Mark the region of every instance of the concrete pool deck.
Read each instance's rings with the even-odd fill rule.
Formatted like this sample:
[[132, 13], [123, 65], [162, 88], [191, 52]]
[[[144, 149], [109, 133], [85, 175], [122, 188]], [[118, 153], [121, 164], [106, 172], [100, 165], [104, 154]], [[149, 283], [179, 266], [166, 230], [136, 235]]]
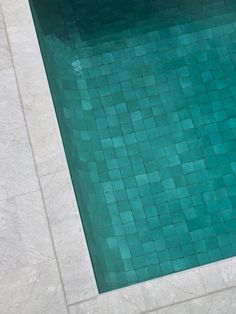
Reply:
[[28, 2], [27, 0], [0, 0], [1, 7], [0, 18], [0, 100], [0, 170], [0, 239], [0, 313], [8, 313], [153, 313], [163, 314], [172, 313], [236, 313], [236, 257], [185, 271], [99, 295], [97, 289], [80, 218], [77, 207], [51, 98]]

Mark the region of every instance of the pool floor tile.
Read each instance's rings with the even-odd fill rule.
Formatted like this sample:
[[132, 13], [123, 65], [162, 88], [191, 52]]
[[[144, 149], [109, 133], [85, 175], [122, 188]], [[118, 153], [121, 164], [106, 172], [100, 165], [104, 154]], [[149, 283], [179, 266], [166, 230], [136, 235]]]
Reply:
[[236, 4], [233, 0], [173, 1], [132, 0], [128, 2], [111, 0], [90, 1], [80, 0], [64, 0], [42, 1], [30, 0], [44, 61], [80, 213], [99, 291], [103, 292], [233, 256], [236, 252], [236, 73]]

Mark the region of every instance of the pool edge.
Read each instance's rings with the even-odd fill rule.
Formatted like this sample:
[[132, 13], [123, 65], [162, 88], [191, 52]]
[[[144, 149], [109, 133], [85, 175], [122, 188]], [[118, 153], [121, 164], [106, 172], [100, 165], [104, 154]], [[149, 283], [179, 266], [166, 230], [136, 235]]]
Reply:
[[[104, 313], [104, 308], [109, 312], [115, 306], [119, 305], [121, 312], [126, 309], [127, 313], [141, 313], [195, 298], [236, 286], [236, 261], [235, 257], [177, 273], [112, 291], [99, 295], [97, 289], [89, 255], [77, 207], [55, 114], [51, 98], [30, 10], [27, 0], [1, 0], [2, 7], [14, 63], [17, 78], [37, 168], [47, 212], [63, 283], [65, 289], [68, 305], [72, 305], [72, 312], [76, 306], [82, 313], [96, 309], [98, 313]], [[29, 91], [29, 81], [31, 87]]]

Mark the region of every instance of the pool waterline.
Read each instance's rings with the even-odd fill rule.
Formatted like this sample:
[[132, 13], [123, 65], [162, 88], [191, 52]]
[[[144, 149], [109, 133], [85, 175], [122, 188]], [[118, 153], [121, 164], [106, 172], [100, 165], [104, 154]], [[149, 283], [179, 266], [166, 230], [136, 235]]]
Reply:
[[[189, 17], [183, 9], [163, 10], [164, 19], [160, 12], [148, 10], [142, 18], [142, 8], [132, 16], [130, 10], [124, 18], [125, 6], [118, 24], [108, 19], [95, 33], [98, 21], [94, 19], [94, 25], [82, 23], [76, 7], [62, 1], [54, 1], [45, 12], [35, 1], [35, 10], [38, 15], [37, 30], [68, 161], [97, 281], [100, 292], [109, 290], [235, 255], [234, 241], [236, 228], [235, 217], [235, 131], [234, 28], [235, 5], [228, 6], [219, 1], [208, 1], [208, 11], [199, 5], [190, 7]], [[87, 6], [88, 20], [93, 22], [93, 11]]]

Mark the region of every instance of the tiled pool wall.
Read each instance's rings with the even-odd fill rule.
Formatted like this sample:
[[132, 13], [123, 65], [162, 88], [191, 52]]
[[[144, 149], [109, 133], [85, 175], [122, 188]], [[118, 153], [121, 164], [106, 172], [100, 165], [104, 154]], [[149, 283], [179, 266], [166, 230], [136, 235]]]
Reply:
[[164, 1], [69, 1], [55, 0], [50, 2], [31, 0], [37, 30], [63, 140], [99, 290], [103, 292], [233, 256], [236, 252], [236, 173], [236, 109], [235, 105], [236, 87], [235, 63], [236, 49], [236, 3], [232, 1]]

